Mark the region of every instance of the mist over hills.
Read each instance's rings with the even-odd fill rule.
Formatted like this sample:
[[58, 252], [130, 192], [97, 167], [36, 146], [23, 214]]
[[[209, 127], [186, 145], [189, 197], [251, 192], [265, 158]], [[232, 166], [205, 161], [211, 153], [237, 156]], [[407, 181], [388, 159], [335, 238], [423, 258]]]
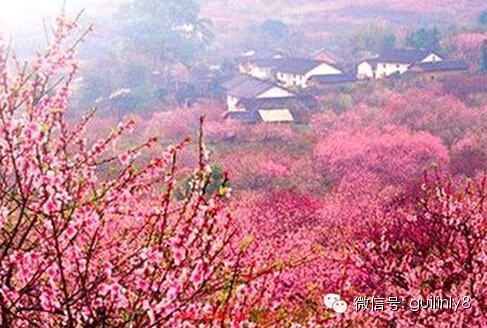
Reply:
[[481, 11], [486, 9], [485, 1], [479, 0], [429, 0], [425, 1], [411, 0], [364, 0], [360, 1], [348, 0], [280, 0], [276, 1], [262, 0], [200, 0], [202, 15], [210, 19], [213, 23], [214, 30], [222, 45], [234, 45], [233, 39], [241, 39], [241, 34], [247, 33], [249, 25], [256, 25], [269, 18], [278, 19], [299, 30], [312, 41], [316, 41], [318, 47], [321, 44], [328, 46], [339, 43], [359, 29], [372, 25], [379, 25], [389, 28], [393, 28], [400, 35], [419, 27], [429, 27], [436, 26], [446, 30], [456, 28], [468, 28], [474, 26]]

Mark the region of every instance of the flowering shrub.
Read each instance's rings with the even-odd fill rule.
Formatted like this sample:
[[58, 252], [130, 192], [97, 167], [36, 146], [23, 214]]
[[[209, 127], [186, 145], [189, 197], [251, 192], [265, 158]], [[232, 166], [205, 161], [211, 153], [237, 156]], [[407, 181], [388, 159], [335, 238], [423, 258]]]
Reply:
[[[461, 99], [438, 87], [434, 85], [418, 89], [405, 88], [399, 92], [384, 91], [380, 96], [371, 98], [379, 104], [371, 104], [371, 99], [357, 105], [351, 110], [340, 115], [329, 112], [325, 112], [314, 116], [312, 120], [313, 132], [320, 138], [334, 132], [348, 132], [353, 133], [358, 130], [369, 128], [378, 129], [384, 129], [391, 125], [406, 127], [413, 131], [424, 131], [436, 137], [441, 138], [445, 145], [450, 147], [470, 132], [476, 133], [485, 129], [485, 125], [487, 112], [485, 107], [471, 108]], [[459, 92], [464, 93], [465, 90], [475, 91], [484, 87], [485, 83], [481, 81], [483, 77], [464, 78], [455, 76], [451, 78], [453, 94]]]
[[[419, 188], [423, 172], [432, 163], [448, 168], [454, 173], [476, 177], [485, 168], [484, 133], [486, 108], [472, 109], [456, 97], [440, 95], [437, 87], [403, 95], [390, 91], [372, 102], [365, 94], [360, 104], [341, 114], [323, 112], [313, 117], [313, 134], [288, 125], [224, 125], [218, 104], [204, 103], [205, 107], [159, 112], [135, 131], [135, 122], [129, 119], [110, 130], [111, 119], [92, 121], [92, 112], [76, 125], [65, 117], [72, 81], [78, 68], [73, 58], [76, 45], [85, 38], [71, 39], [79, 24], [62, 16], [57, 21], [54, 39], [48, 50], [25, 68], [0, 47], [0, 289], [0, 327], [63, 327], [162, 327], [287, 328], [486, 327], [487, 307], [485, 200], [487, 196], [485, 179], [465, 185], [443, 178], [446, 172], [437, 168], [437, 176]], [[359, 294], [426, 299], [430, 296], [472, 298], [472, 308], [459, 311], [388, 311], [360, 313], [352, 310], [352, 300]], [[349, 304], [350, 311], [342, 315], [323, 308], [322, 296], [333, 291], [340, 294]], [[208, 147], [204, 144], [201, 114], [208, 114], [211, 148], [218, 150], [219, 160], [210, 164]], [[163, 135], [173, 142], [191, 134], [199, 126], [200, 139], [194, 144], [188, 139], [169, 147], [150, 135]], [[227, 173], [228, 169], [238, 193], [232, 200]], [[424, 108], [408, 100], [415, 98]]]
[[[214, 102], [205, 102], [201, 104], [197, 103], [194, 107], [180, 107], [169, 110], [155, 112], [144, 124], [144, 128], [142, 134], [146, 136], [151, 135], [163, 136], [167, 140], [176, 141], [194, 133], [198, 126], [200, 117], [204, 116], [210, 125], [211, 125], [222, 120], [224, 111], [222, 106]], [[211, 141], [212, 141], [214, 133], [211, 131], [209, 136]]]
[[439, 139], [423, 132], [413, 134], [401, 128], [389, 127], [388, 131], [383, 132], [371, 129], [353, 133], [341, 132], [334, 133], [319, 142], [315, 151], [315, 155], [318, 167], [323, 173], [335, 180], [340, 180], [354, 174], [373, 174], [386, 185], [401, 185], [419, 178], [424, 170], [432, 163], [448, 163], [448, 152]]
[[[255, 240], [260, 247], [259, 256], [265, 255], [280, 265], [286, 265], [287, 269], [279, 276], [280, 288], [277, 298], [298, 305], [293, 308], [296, 316], [303, 317], [305, 312], [316, 318], [320, 317], [325, 313], [321, 299], [328, 290], [337, 290], [342, 280], [343, 267], [345, 262], [340, 261], [340, 257], [335, 251], [333, 244], [337, 240], [328, 228], [330, 227], [323, 219], [323, 206], [329, 206], [317, 199], [309, 196], [291, 191], [280, 190], [268, 194], [251, 192], [241, 193], [234, 202], [235, 211], [241, 225]], [[324, 241], [323, 233], [331, 233], [329, 243]], [[291, 320], [294, 316], [289, 316], [287, 320]]]
[[293, 133], [291, 126], [287, 124], [257, 124], [246, 131], [246, 135], [242, 134], [240, 139], [243, 140], [253, 142], [262, 142], [262, 143], [279, 141], [280, 142], [287, 142], [291, 141], [297, 137], [297, 135]]
[[355, 264], [361, 275], [361, 285], [358, 289], [369, 295], [374, 295], [388, 299], [390, 295], [407, 299], [408, 304], [411, 299], [427, 300], [433, 297], [460, 299], [463, 301], [465, 296], [469, 297], [469, 304], [457, 310], [435, 307], [431, 307], [417, 311], [393, 311], [389, 308], [384, 311], [374, 311], [363, 313], [364, 317], [368, 317], [367, 326], [380, 327], [446, 327], [452, 325], [459, 327], [485, 327], [487, 323], [487, 277], [484, 270], [487, 261], [486, 246], [487, 246], [485, 202], [486, 192], [486, 179], [464, 185], [446, 181], [437, 177], [425, 182], [419, 203], [402, 204], [389, 212], [373, 230], [361, 241], [356, 242], [352, 254]]
[[302, 190], [316, 191], [322, 188], [321, 181], [316, 175], [312, 161], [307, 155], [300, 156], [300, 153], [294, 152], [290, 149], [280, 149], [264, 147], [254, 148], [233, 147], [229, 149], [220, 149], [217, 154], [218, 158], [216, 159], [231, 175], [232, 184], [239, 190], [243, 189], [264, 190], [284, 188], [290, 188]]
[[474, 65], [474, 67], [480, 67], [480, 57], [482, 44], [487, 40], [487, 33], [463, 32], [465, 33], [460, 33], [446, 40], [447, 45], [451, 48], [455, 55], [455, 57], [462, 58], [466, 60], [470, 63]]
[[483, 135], [479, 136], [469, 133], [454, 145], [452, 149], [451, 170], [453, 174], [463, 174], [467, 176], [472, 177], [479, 173], [485, 172], [487, 165], [487, 153], [484, 146], [486, 141]]
[[[390, 111], [390, 104], [386, 104], [384, 108], [392, 115], [392, 123], [398, 125], [403, 125], [408, 127], [415, 131], [427, 131], [432, 135], [441, 138], [446, 146], [450, 147], [464, 136], [470, 131], [474, 131], [478, 129], [484, 129], [487, 112], [481, 108], [477, 109], [468, 107], [464, 102], [454, 96], [442, 94], [440, 90], [431, 90], [429, 91], [416, 91], [405, 93], [402, 101], [395, 111]], [[415, 99], [414, 102], [408, 100]]]
[[178, 155], [187, 142], [170, 147], [156, 157], [145, 160], [140, 156], [158, 142], [153, 138], [120, 151], [113, 145], [135, 127], [132, 120], [120, 124], [103, 138], [89, 142], [85, 131], [91, 115], [75, 126], [65, 119], [70, 84], [78, 68], [73, 58], [74, 48], [83, 38], [72, 41], [70, 36], [77, 31], [77, 21], [72, 21], [61, 15], [57, 21], [54, 39], [46, 53], [38, 57], [34, 64], [12, 73], [7, 48], [0, 48], [0, 260], [0, 326], [6, 327], [232, 327], [279, 326], [286, 309], [285, 304], [276, 302], [273, 297], [278, 291], [279, 269], [271, 262], [258, 261], [248, 254], [248, 245], [231, 216], [224, 208], [229, 193], [226, 178], [222, 178], [212, 192], [206, 192], [210, 182], [211, 171], [205, 146], [200, 139], [197, 166], [180, 201], [175, 198]]

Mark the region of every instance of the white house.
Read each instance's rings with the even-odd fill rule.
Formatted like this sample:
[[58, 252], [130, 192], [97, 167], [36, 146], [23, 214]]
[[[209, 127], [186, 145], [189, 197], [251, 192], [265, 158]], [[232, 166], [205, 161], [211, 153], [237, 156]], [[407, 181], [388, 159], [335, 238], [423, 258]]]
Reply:
[[275, 69], [279, 66], [282, 59], [280, 58], [257, 58], [255, 59], [249, 60], [241, 62], [237, 67], [239, 73], [244, 74], [250, 75], [258, 79], [265, 80], [273, 80], [275, 77]]
[[282, 87], [267, 81], [263, 81], [247, 75], [240, 75], [223, 84], [223, 88], [226, 90], [227, 100], [227, 111], [237, 111], [241, 110], [237, 106], [242, 99], [269, 98], [293, 97], [294, 93]]
[[308, 59], [294, 58], [289, 58], [285, 59], [282, 59], [276, 69], [276, 78], [279, 83], [286, 87], [297, 87], [306, 88], [308, 82], [311, 77], [319, 75], [335, 75], [344, 73], [340, 69], [328, 63], [321, 61]]
[[264, 80], [274, 80], [275, 76], [275, 68], [280, 64], [280, 60], [287, 56], [282, 52], [276, 51], [257, 52], [251, 49], [239, 57], [237, 68], [239, 73], [250, 75], [256, 78]]
[[403, 74], [413, 65], [417, 63], [438, 62], [443, 60], [443, 57], [433, 51], [429, 51], [410, 49], [394, 49], [381, 54], [379, 57], [365, 60], [361, 62], [357, 65], [357, 79], [364, 79], [369, 78], [378, 79], [390, 76], [396, 74]]

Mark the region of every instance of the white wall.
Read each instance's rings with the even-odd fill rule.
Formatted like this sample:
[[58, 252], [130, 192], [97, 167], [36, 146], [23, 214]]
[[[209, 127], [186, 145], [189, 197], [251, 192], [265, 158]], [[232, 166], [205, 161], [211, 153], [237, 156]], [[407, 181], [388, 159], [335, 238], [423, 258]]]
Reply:
[[250, 75], [251, 75], [259, 79], [266, 80], [268, 80], [272, 78], [272, 73], [271, 69], [267, 68], [263, 68], [255, 66], [254, 66], [251, 71]]
[[239, 99], [233, 96], [229, 95], [227, 95], [227, 110], [230, 111], [238, 111], [237, 106]]
[[397, 73], [402, 74], [408, 70], [408, 69], [411, 65], [410, 64], [398, 63], [384, 63], [378, 62], [377, 65], [376, 74], [376, 78], [381, 78], [389, 76]]
[[277, 74], [277, 79], [286, 87], [293, 87], [298, 86], [296, 87], [306, 88], [308, 80], [312, 77], [318, 75], [331, 75], [342, 74], [342, 71], [326, 63], [322, 63], [308, 72], [304, 75], [287, 73], [279, 72]]
[[426, 57], [421, 61], [424, 62], [436, 62], [444, 60], [441, 57], [434, 53], [432, 53]]
[[[378, 62], [375, 72], [375, 78], [378, 79], [392, 75], [397, 73], [402, 74], [406, 72], [412, 64], [400, 63]], [[357, 78], [361, 79], [368, 78], [374, 78], [374, 71], [372, 65], [365, 61], [357, 65]], [[424, 62], [431, 62], [440, 61], [443, 59], [435, 53], [431, 53], [421, 61]]]
[[305, 86], [302, 86], [306, 84], [306, 80], [305, 76], [288, 73], [278, 72], [277, 75], [277, 79], [283, 86], [288, 87], [299, 86], [303, 87]]
[[363, 62], [357, 65], [357, 77], [358, 79], [373, 78], [374, 76], [374, 72], [372, 66], [372, 65], [367, 62]]
[[238, 67], [238, 71], [241, 73], [253, 76], [253, 77], [264, 80], [267, 80], [272, 78], [272, 70], [268, 68], [263, 68], [255, 65], [251, 63], [246, 63], [244, 64], [240, 64]]
[[305, 75], [307, 81], [310, 77], [314, 76], [319, 75], [333, 75], [340, 74], [344, 73], [340, 70], [326, 63], [321, 64], [310, 71]]
[[248, 74], [249, 69], [247, 65], [245, 64], [239, 64], [237, 67], [239, 73]]

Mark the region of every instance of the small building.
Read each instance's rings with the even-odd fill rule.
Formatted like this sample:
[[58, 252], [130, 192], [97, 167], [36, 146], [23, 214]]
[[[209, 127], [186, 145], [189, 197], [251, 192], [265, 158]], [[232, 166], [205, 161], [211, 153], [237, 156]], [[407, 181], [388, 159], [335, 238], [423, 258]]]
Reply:
[[230, 111], [225, 114], [225, 118], [238, 121], [244, 123], [257, 123], [261, 122], [272, 123], [284, 123], [286, 122], [301, 123], [307, 122], [311, 111], [312, 110], [317, 108], [317, 102], [315, 98], [311, 96], [295, 96], [291, 97], [242, 99], [237, 106], [239, 110], [237, 111]]
[[349, 74], [334, 74], [332, 75], [320, 75], [312, 76], [309, 80], [309, 85], [313, 86], [336, 85], [344, 84], [353, 83], [357, 81], [357, 77], [355, 75]]
[[413, 64], [418, 63], [438, 62], [443, 60], [443, 57], [436, 52], [423, 50], [409, 49], [393, 49], [382, 54], [378, 57], [361, 61], [357, 66], [357, 79], [378, 79], [386, 77], [405, 73]]
[[256, 78], [263, 80], [275, 80], [275, 69], [279, 64], [281, 59], [288, 57], [282, 52], [278, 51], [263, 51], [259, 52], [252, 50], [250, 50], [241, 55], [237, 60], [237, 69], [239, 73], [244, 74], [250, 75]]
[[276, 68], [280, 65], [282, 58], [256, 58], [240, 62], [237, 67], [238, 72], [242, 74], [246, 74], [262, 80], [275, 80], [275, 72]]
[[294, 96], [294, 93], [282, 87], [270, 82], [261, 80], [247, 75], [239, 75], [226, 82], [222, 85], [226, 92], [227, 104], [227, 111], [237, 111], [242, 110], [237, 107], [241, 99], [266, 98], [271, 98], [290, 97]]
[[279, 64], [276, 68], [276, 78], [279, 83], [286, 87], [293, 87], [306, 88], [309, 80], [312, 76], [323, 75], [332, 75], [343, 74], [342, 70], [333, 65], [326, 62], [311, 59], [293, 58], [287, 58], [280, 60]]
[[456, 75], [468, 72], [469, 68], [469, 64], [463, 60], [444, 60], [436, 62], [423, 62], [412, 65], [408, 71], [408, 74], [415, 75], [421, 78], [426, 81], [433, 81], [442, 78], [442, 77]]

